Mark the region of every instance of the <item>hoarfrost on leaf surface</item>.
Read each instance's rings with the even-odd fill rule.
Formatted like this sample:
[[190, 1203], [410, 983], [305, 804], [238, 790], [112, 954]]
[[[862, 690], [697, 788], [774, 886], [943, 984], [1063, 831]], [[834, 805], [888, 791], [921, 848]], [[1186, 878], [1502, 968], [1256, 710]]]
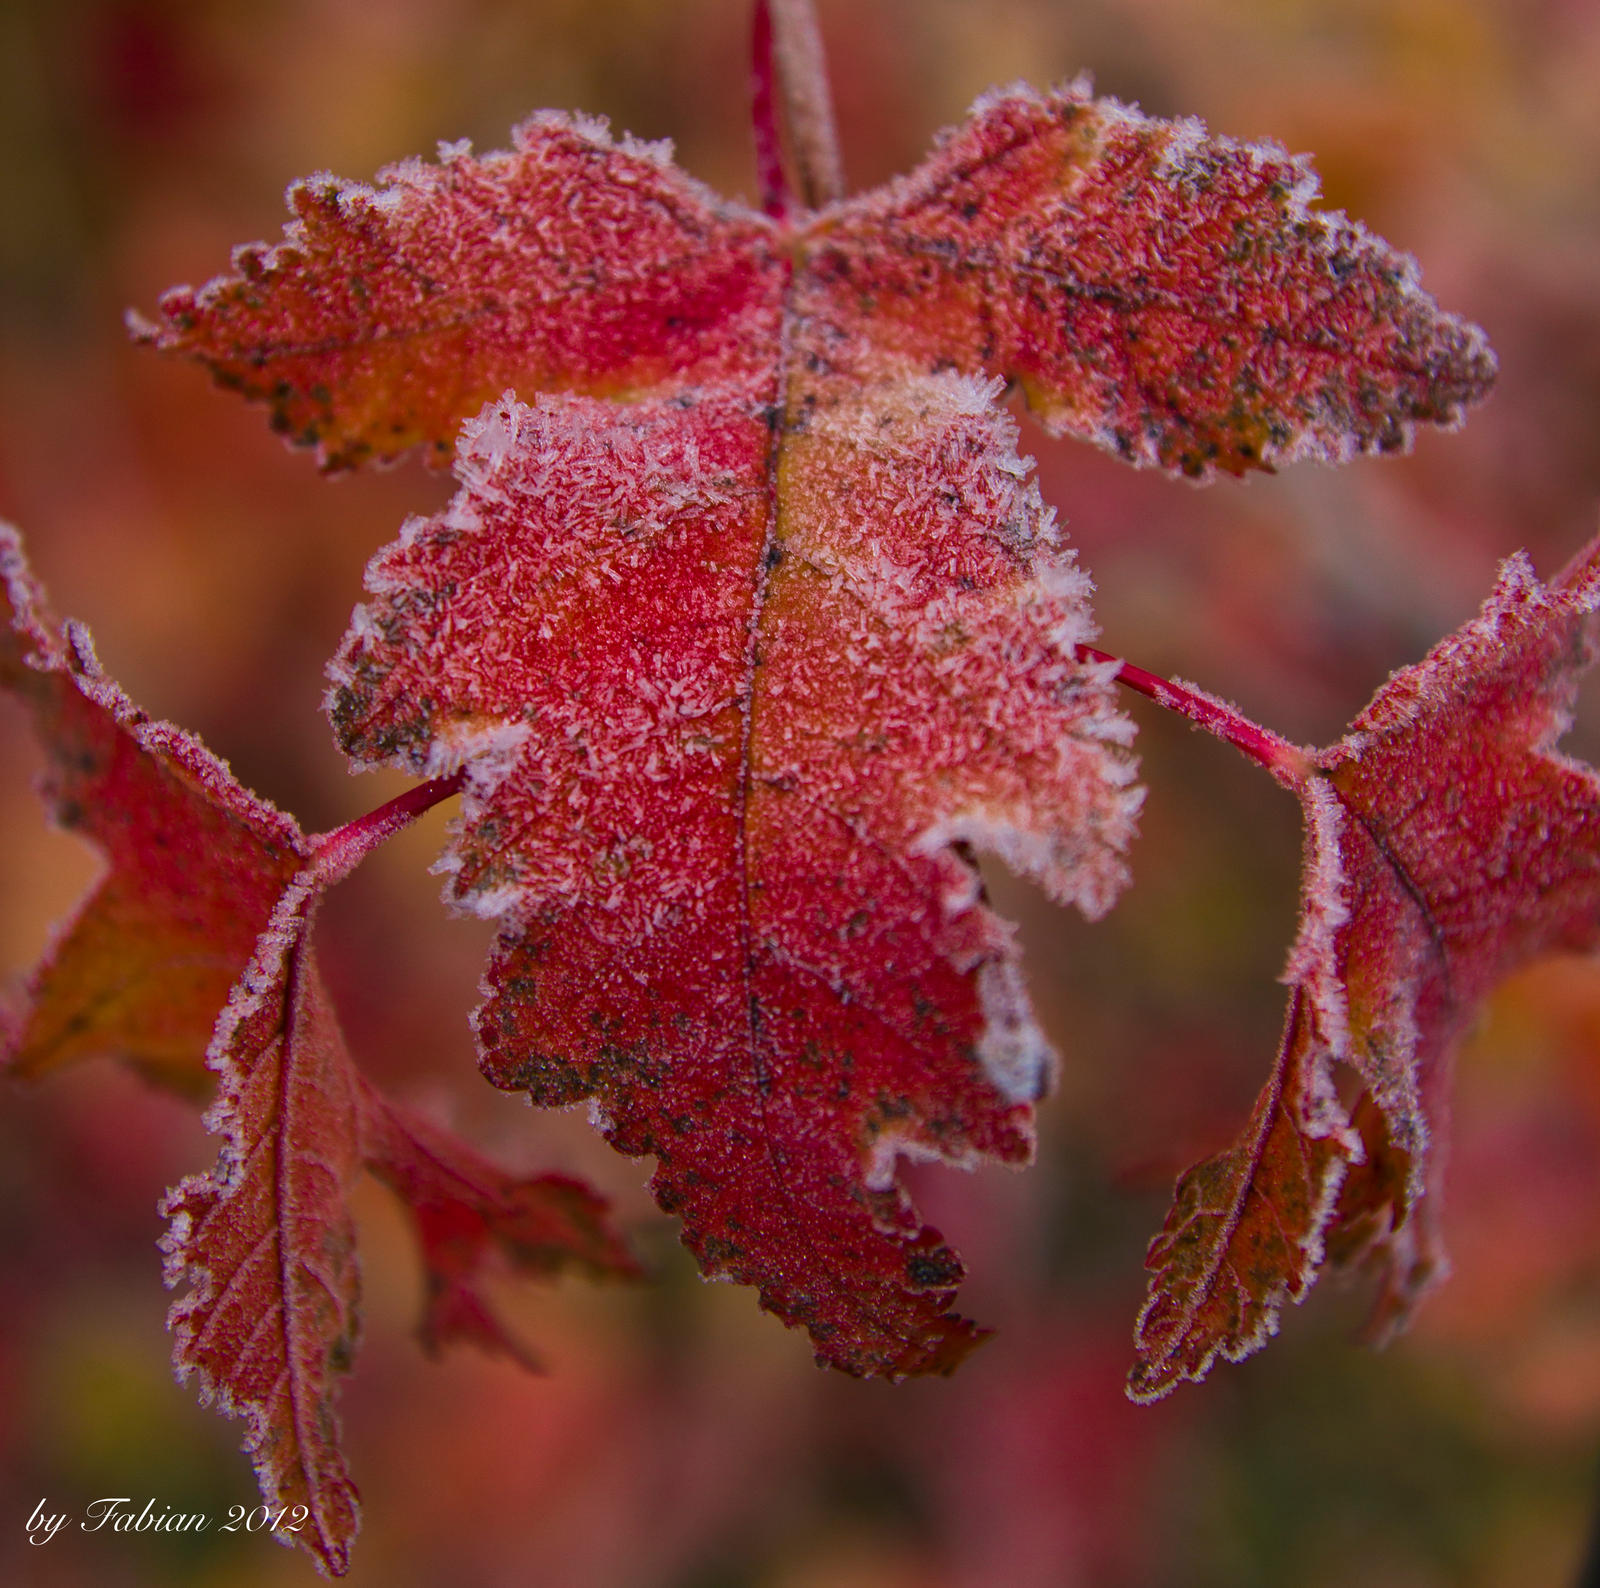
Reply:
[[236, 276], [168, 295], [151, 341], [199, 356], [335, 468], [422, 447], [441, 462], [460, 439], [457, 500], [374, 559], [362, 608], [333, 666], [330, 716], [351, 757], [436, 774], [465, 761], [464, 811], [444, 866], [455, 903], [504, 920], [477, 1021], [486, 1073], [551, 1105], [589, 1097], [615, 1145], [659, 1160], [653, 1187], [709, 1273], [739, 1277], [841, 1368], [893, 1375], [951, 1368], [980, 1336], [947, 1308], [961, 1265], [885, 1177], [900, 1155], [1022, 1161], [1052, 1057], [1031, 1023], [1010, 932], [982, 903], [970, 849], [988, 847], [1059, 899], [1098, 915], [1120, 890], [1139, 798], [1107, 667], [1074, 654], [1093, 634], [1088, 595], [998, 402], [1013, 381], [1048, 428], [1193, 477], [1403, 446], [1416, 422], [1455, 423], [1494, 374], [1483, 338], [1421, 295], [1410, 263], [1340, 217], [1312, 212], [1304, 163], [1090, 98], [1082, 84], [991, 95], [905, 180], [779, 223], [715, 198], [649, 150], [566, 116], [536, 116], [507, 153], [395, 168], [378, 193], [324, 178], [293, 191], [298, 218], [280, 249], [245, 251]]

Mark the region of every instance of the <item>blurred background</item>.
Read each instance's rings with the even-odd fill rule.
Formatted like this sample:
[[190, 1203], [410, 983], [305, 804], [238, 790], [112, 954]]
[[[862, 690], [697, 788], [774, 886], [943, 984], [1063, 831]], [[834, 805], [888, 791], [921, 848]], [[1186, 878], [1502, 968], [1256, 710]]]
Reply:
[[[521, 1168], [580, 1172], [610, 1193], [654, 1276], [647, 1287], [507, 1287], [504, 1306], [551, 1366], [542, 1379], [462, 1351], [431, 1365], [411, 1342], [420, 1275], [399, 1212], [376, 1185], [362, 1193], [367, 1341], [341, 1405], [366, 1517], [349, 1582], [397, 1588], [980, 1588], [1276, 1588], [1533, 1588], [1575, 1581], [1600, 1485], [1600, 970], [1574, 961], [1538, 967], [1500, 992], [1460, 1060], [1445, 1228], [1456, 1274], [1385, 1354], [1356, 1345], [1362, 1290], [1322, 1286], [1262, 1355], [1146, 1410], [1121, 1398], [1145, 1250], [1178, 1172], [1237, 1131], [1274, 1054], [1299, 877], [1295, 803], [1227, 749], [1134, 702], [1149, 794], [1131, 891], [1092, 929], [997, 874], [996, 899], [1023, 922], [1033, 992], [1063, 1060], [1030, 1173], [913, 1171], [919, 1203], [969, 1260], [964, 1308], [1000, 1331], [953, 1381], [889, 1387], [832, 1377], [743, 1290], [704, 1284], [642, 1188], [649, 1166], [612, 1156], [577, 1113], [537, 1114], [477, 1078], [466, 1021], [488, 932], [437, 907], [440, 813], [381, 853], [327, 907], [323, 955], [357, 1059], [393, 1090]], [[533, 107], [586, 108], [641, 136], [671, 139], [694, 176], [750, 197], [743, 0], [8, 0], [0, 5], [0, 514], [21, 526], [57, 608], [90, 624], [107, 667], [145, 708], [198, 730], [247, 783], [321, 830], [373, 807], [401, 784], [347, 776], [318, 711], [323, 677], [373, 551], [450, 489], [418, 466], [327, 482], [202, 372], [129, 346], [122, 311], [224, 270], [231, 244], [279, 235], [284, 185], [318, 168], [368, 180], [382, 164], [466, 135], [490, 149]], [[1107, 648], [1206, 685], [1295, 740], [1329, 742], [1387, 675], [1475, 611], [1503, 554], [1522, 546], [1552, 575], [1594, 530], [1600, 493], [1600, 7], [1564, 0], [820, 0], [850, 181], [864, 187], [904, 167], [989, 84], [1094, 73], [1100, 91], [1314, 155], [1329, 200], [1418, 256], [1430, 291], [1487, 328], [1503, 362], [1498, 392], [1457, 436], [1424, 435], [1413, 456], [1193, 489], [1023, 430], [1043, 484], [1096, 579]], [[311, 1561], [257, 1536], [23, 1537], [36, 1502], [73, 1513], [106, 1494], [217, 1516], [256, 1497], [240, 1433], [172, 1383], [156, 1242], [161, 1190], [215, 1156], [193, 1110], [103, 1063], [4, 1096], [0, 1114], [0, 1578], [12, 1583], [267, 1588], [312, 1581]], [[23, 973], [95, 872], [78, 843], [47, 830], [28, 786], [38, 764], [19, 714], [0, 701], [0, 977]], [[1568, 742], [1600, 753], [1600, 710]]]

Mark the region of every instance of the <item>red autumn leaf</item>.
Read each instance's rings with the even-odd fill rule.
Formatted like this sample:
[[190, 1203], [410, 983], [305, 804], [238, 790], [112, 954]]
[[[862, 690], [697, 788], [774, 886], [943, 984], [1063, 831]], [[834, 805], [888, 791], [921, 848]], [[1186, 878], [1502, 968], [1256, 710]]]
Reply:
[[203, 1059], [218, 1012], [246, 964], [277, 899], [309, 855], [294, 821], [244, 788], [197, 739], [169, 723], [150, 721], [100, 669], [87, 633], [78, 624], [57, 625], [49, 616], [14, 531], [0, 524], [0, 568], [5, 606], [0, 607], [0, 685], [23, 700], [48, 759], [43, 792], [58, 824], [87, 838], [105, 857], [107, 873], [57, 937], [30, 979], [23, 1010], [0, 1026], [0, 1050], [11, 1073], [34, 1078], [79, 1058], [108, 1054], [132, 1062], [153, 1079], [191, 1093], [210, 1086]]
[[162, 1208], [172, 1225], [163, 1240], [169, 1285], [187, 1282], [194, 1288], [170, 1310], [179, 1378], [199, 1377], [202, 1401], [248, 1421], [245, 1443], [279, 1536], [302, 1543], [333, 1576], [344, 1573], [359, 1514], [356, 1490], [344, 1463], [333, 1400], [338, 1378], [353, 1362], [359, 1330], [357, 1241], [347, 1199], [362, 1166], [358, 1124], [360, 1088], [308, 943], [310, 918], [321, 892], [312, 869], [281, 900], [252, 963], [220, 1018], [211, 1058], [222, 1080], [207, 1122], [227, 1139], [215, 1171], [189, 1177], [168, 1193]]
[[1197, 121], [1156, 121], [1074, 85], [1047, 96], [1017, 89], [987, 97], [914, 174], [887, 188], [781, 224], [719, 199], [669, 165], [667, 146], [610, 141], [602, 124], [545, 112], [517, 128], [513, 151], [474, 159], [465, 144], [443, 146], [438, 167], [411, 160], [383, 172], [378, 190], [324, 176], [291, 187], [292, 223], [281, 246], [238, 249], [234, 275], [163, 297], [163, 325], [134, 321], [142, 339], [203, 358], [221, 382], [272, 404], [273, 425], [338, 467], [427, 445], [439, 463], [450, 457], [460, 423], [503, 392], [572, 391], [624, 400], [751, 379], [788, 391], [782, 431], [840, 382], [874, 386], [897, 374], [996, 372], [1018, 381], [1051, 432], [1081, 435], [1132, 459], [1198, 474], [1401, 447], [1416, 420], [1454, 423], [1493, 378], [1494, 360], [1478, 330], [1440, 313], [1416, 285], [1415, 265], [1339, 214], [1314, 211], [1315, 176], [1275, 147], [1207, 137]]
[[[1600, 775], [1552, 750], [1568, 723], [1578, 675], [1593, 661], [1600, 595], [1600, 539], [1547, 588], [1523, 555], [1509, 559], [1480, 615], [1388, 681], [1336, 746], [1301, 756], [1285, 747], [1279, 770], [1305, 804], [1308, 838], [1301, 930], [1285, 976], [1292, 988], [1287, 1025], [1274, 1072], [1243, 1135], [1230, 1149], [1187, 1172], [1148, 1260], [1154, 1274], [1137, 1336], [1141, 1355], [1129, 1382], [1136, 1399], [1155, 1399], [1184, 1378], [1201, 1379], [1218, 1354], [1239, 1361], [1273, 1333], [1283, 1302], [1302, 1298], [1324, 1261], [1371, 1263], [1381, 1273], [1375, 1332], [1394, 1329], [1445, 1265], [1434, 1225], [1450, 1055], [1482, 998], [1500, 980], [1538, 955], [1600, 944]], [[1352, 1112], [1339, 1102], [1338, 1067], [1352, 1071], [1362, 1091]]]
[[511, 153], [475, 159], [462, 146], [388, 171], [378, 191], [323, 178], [291, 190], [298, 217], [280, 248], [241, 250], [237, 276], [168, 295], [149, 340], [198, 355], [335, 467], [424, 445], [442, 458], [465, 418], [457, 502], [374, 562], [368, 606], [335, 664], [332, 717], [349, 754], [433, 774], [467, 766], [466, 816], [447, 862], [458, 903], [504, 920], [478, 1025], [488, 1074], [549, 1104], [591, 1097], [614, 1145], [659, 1159], [654, 1188], [708, 1272], [748, 1281], [835, 1366], [892, 1375], [951, 1368], [981, 1336], [947, 1307], [962, 1267], [896, 1188], [896, 1154], [1023, 1161], [1051, 1056], [1033, 1025], [1008, 928], [984, 907], [970, 850], [984, 847], [1092, 915], [1116, 896], [1136, 804], [1106, 669], [1079, 661], [1088, 592], [1028, 479], [994, 377], [1017, 379], [1046, 426], [1194, 475], [1400, 446], [1417, 419], [1453, 423], [1494, 371], [1480, 333], [1436, 311], [1406, 260], [1340, 217], [1309, 211], [1314, 182], [1300, 162], [1091, 99], [1076, 89], [993, 96], [904, 183], [778, 221], [715, 200], [650, 149], [551, 114], [525, 124]]
[[[745, 426], [720, 404], [608, 406], [574, 399], [527, 408], [508, 401], [474, 426], [458, 501], [373, 566], [380, 601], [359, 619], [333, 709], [347, 743], [438, 769], [464, 758], [471, 769], [450, 887], [461, 904], [508, 921], [492, 961], [479, 1029], [490, 1076], [550, 1104], [595, 1096], [616, 1145], [659, 1157], [655, 1189], [708, 1269], [760, 1285], [767, 1305], [812, 1327], [819, 1349], [844, 1367], [898, 1373], [952, 1365], [978, 1336], [945, 1309], [960, 1266], [893, 1188], [895, 1152], [1022, 1158], [1030, 1146], [1026, 1105], [1043, 1089], [1049, 1056], [1028, 1015], [1009, 935], [981, 904], [974, 872], [951, 848], [964, 839], [1002, 849], [1062, 897], [1100, 908], [1114, 890], [1133, 807], [1102, 682], [1070, 659], [1084, 626], [1079, 584], [1060, 566], [1049, 583], [1030, 568], [1029, 543], [1049, 547], [1049, 525], [1008, 454], [1003, 424], [974, 404], [926, 403], [916, 431], [897, 416], [873, 438], [881, 457], [907, 459], [914, 439], [934, 451], [958, 505], [897, 535], [886, 510], [876, 537], [811, 546], [791, 535], [763, 639], [776, 682], [747, 707], [749, 570], [763, 558], [765, 499], [738, 485]], [[603, 506], [582, 488], [597, 466], [616, 476]], [[961, 565], [969, 589], [942, 593], [939, 563]], [[997, 520], [1015, 527], [987, 547], [979, 527]]]
[[359, 1329], [357, 1241], [348, 1198], [362, 1167], [370, 1168], [399, 1194], [414, 1218], [429, 1284], [421, 1338], [431, 1350], [461, 1339], [536, 1367], [532, 1353], [504, 1329], [478, 1288], [490, 1252], [497, 1249], [520, 1272], [539, 1277], [576, 1265], [596, 1275], [630, 1275], [637, 1271], [606, 1219], [606, 1202], [580, 1183], [562, 1176], [510, 1177], [442, 1129], [399, 1109], [354, 1070], [309, 943], [314, 913], [331, 874], [328, 845], [283, 897], [222, 1017], [210, 1056], [223, 1081], [207, 1122], [226, 1139], [216, 1169], [176, 1186], [162, 1207], [173, 1223], [163, 1242], [169, 1283], [193, 1286], [171, 1311], [179, 1376], [198, 1375], [203, 1400], [248, 1421], [245, 1449], [255, 1464], [263, 1495], [283, 1536], [304, 1544], [328, 1573], [344, 1573], [360, 1510], [342, 1452], [334, 1403], [339, 1378], [353, 1363]]
[[411, 161], [387, 171], [380, 192], [325, 176], [294, 185], [287, 196], [297, 218], [280, 248], [244, 247], [233, 256], [238, 275], [162, 297], [163, 328], [133, 321], [141, 338], [204, 357], [222, 383], [273, 403], [273, 426], [301, 444], [319, 444], [327, 468], [396, 456], [422, 444], [440, 465], [450, 460], [460, 423], [511, 385], [630, 398], [684, 380], [758, 371], [772, 330], [775, 257], [765, 219], [721, 202], [669, 166], [663, 146], [610, 142], [601, 124], [548, 112], [517, 129], [517, 152], [473, 159], [464, 144], [442, 148], [440, 167]]

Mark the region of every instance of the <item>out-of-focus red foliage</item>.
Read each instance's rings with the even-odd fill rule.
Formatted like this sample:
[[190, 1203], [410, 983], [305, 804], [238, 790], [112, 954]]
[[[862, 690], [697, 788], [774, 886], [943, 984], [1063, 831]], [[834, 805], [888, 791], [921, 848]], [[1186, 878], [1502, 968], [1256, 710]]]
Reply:
[[[1288, 1316], [1274, 1351], [1154, 1410], [1110, 1409], [1143, 1243], [1182, 1164], [1222, 1145], [1247, 1107], [1281, 1014], [1282, 945], [1292, 931], [1298, 844], [1294, 803], [1224, 749], [1138, 707], [1146, 783], [1184, 792], [1146, 807], [1129, 894], [1092, 929], [996, 877], [996, 899], [1025, 918], [1032, 993], [1065, 1062], [1031, 1175], [928, 1176], [918, 1200], [973, 1264], [965, 1300], [1001, 1332], [950, 1384], [864, 1386], [821, 1378], [741, 1291], [700, 1284], [637, 1182], [573, 1116], [535, 1115], [482, 1086], [465, 1025], [487, 931], [441, 917], [426, 870], [439, 822], [399, 839], [327, 905], [328, 978], [361, 1063], [516, 1168], [564, 1167], [609, 1188], [650, 1247], [655, 1287], [505, 1293], [509, 1325], [540, 1341], [549, 1377], [460, 1353], [428, 1368], [412, 1347], [417, 1260], [397, 1207], [378, 1189], [358, 1202], [367, 1250], [367, 1350], [343, 1404], [370, 1507], [351, 1582], [552, 1581], [570, 1585], [1135, 1584], [1557, 1583], [1570, 1577], [1586, 1522], [1600, 1406], [1600, 985], [1582, 962], [1533, 970], [1495, 999], [1462, 1057], [1443, 1223], [1455, 1270], [1402, 1343], [1375, 1357], [1342, 1341], [1361, 1309], [1330, 1292]], [[313, 723], [322, 677], [372, 549], [447, 488], [410, 467], [327, 485], [201, 376], [123, 345], [119, 315], [277, 226], [285, 182], [319, 166], [361, 174], [443, 137], [494, 146], [529, 105], [586, 108], [644, 137], [674, 136], [685, 167], [723, 192], [752, 192], [743, 95], [745, 20], [725, 4], [295, 3], [19, 3], [0, 16], [0, 119], [14, 168], [0, 244], [0, 515], [20, 522], [59, 606], [90, 621], [108, 665], [141, 703], [201, 730], [248, 784], [322, 829], [374, 805], [396, 784], [352, 781]], [[1191, 490], [1023, 431], [1091, 573], [1106, 645], [1224, 693], [1294, 740], [1328, 743], [1379, 682], [1469, 615], [1507, 551], [1554, 569], [1592, 532], [1600, 478], [1592, 425], [1600, 393], [1599, 19], [1591, 6], [1511, 0], [1323, 0], [1272, 9], [1240, 0], [822, 4], [848, 173], [861, 186], [901, 169], [989, 83], [1095, 72], [1102, 91], [1314, 154], [1330, 198], [1421, 258], [1431, 291], [1487, 328], [1502, 360], [1497, 396], [1458, 436], [1425, 439], [1414, 457]], [[171, 1384], [155, 1251], [161, 1189], [213, 1155], [192, 1113], [107, 1065], [8, 1093], [0, 1124], [0, 1572], [13, 1582], [303, 1583], [306, 1563], [254, 1537], [65, 1536], [30, 1549], [21, 1526], [42, 1495], [61, 1510], [120, 1493], [214, 1514], [255, 1498], [235, 1437]], [[74, 839], [41, 830], [27, 750], [0, 763], [0, 819], [38, 841], [0, 850], [0, 967], [23, 971], [94, 872]], [[1573, 748], [1593, 759], [1596, 717], [1581, 704]], [[1, 702], [7, 746], [22, 743], [21, 716]]]

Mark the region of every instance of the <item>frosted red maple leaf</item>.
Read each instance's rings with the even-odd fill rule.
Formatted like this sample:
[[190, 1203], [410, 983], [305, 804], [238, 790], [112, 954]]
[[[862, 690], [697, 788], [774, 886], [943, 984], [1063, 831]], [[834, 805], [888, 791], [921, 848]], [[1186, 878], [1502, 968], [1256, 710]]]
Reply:
[[1032, 1021], [1010, 928], [985, 907], [971, 851], [985, 849], [1091, 916], [1115, 899], [1139, 801], [1108, 665], [1085, 659], [1089, 590], [1031, 480], [1000, 396], [1014, 380], [1045, 427], [1193, 476], [1401, 447], [1417, 420], [1453, 424], [1494, 373], [1484, 339], [1420, 293], [1412, 264], [1341, 216], [1313, 211], [1310, 172], [1275, 148], [1208, 138], [1198, 124], [1155, 121], [1075, 87], [992, 95], [905, 181], [810, 212], [769, 190], [769, 217], [718, 199], [670, 167], [665, 149], [612, 139], [598, 123], [545, 113], [518, 128], [511, 152], [477, 158], [463, 145], [388, 170], [377, 190], [322, 177], [290, 190], [297, 218], [280, 247], [239, 250], [235, 275], [167, 296], [148, 340], [201, 357], [334, 469], [419, 448], [456, 460], [460, 494], [372, 563], [367, 604], [334, 664], [330, 710], [341, 745], [360, 763], [466, 775], [463, 814], [445, 862], [455, 903], [503, 922], [477, 1022], [486, 1074], [549, 1105], [588, 1098], [612, 1143], [658, 1160], [653, 1189], [708, 1273], [748, 1281], [836, 1367], [893, 1376], [951, 1368], [982, 1334], [948, 1308], [962, 1265], [897, 1188], [898, 1156], [1025, 1161], [1054, 1058]]
[[[1534, 956], [1600, 945], [1600, 774], [1553, 751], [1567, 724], [1579, 674], [1594, 660], [1600, 596], [1600, 538], [1547, 588], [1523, 555], [1508, 560], [1480, 615], [1388, 681], [1336, 746], [1310, 753], [1279, 743], [1267, 758], [1304, 803], [1307, 837], [1302, 923], [1285, 978], [1292, 986], [1286, 1028], [1273, 1073], [1240, 1140], [1183, 1177], [1165, 1227], [1150, 1248], [1151, 1292], [1139, 1323], [1140, 1356], [1129, 1383], [1135, 1398], [1150, 1399], [1206, 1372], [1217, 1354], [1238, 1361], [1273, 1333], [1284, 1301], [1303, 1297], [1324, 1261], [1373, 1264], [1381, 1277], [1374, 1332], [1392, 1331], [1445, 1266], [1435, 1224], [1450, 1055], [1485, 993]], [[1339, 1100], [1339, 1068], [1355, 1076], [1361, 1092], [1352, 1112]]]

